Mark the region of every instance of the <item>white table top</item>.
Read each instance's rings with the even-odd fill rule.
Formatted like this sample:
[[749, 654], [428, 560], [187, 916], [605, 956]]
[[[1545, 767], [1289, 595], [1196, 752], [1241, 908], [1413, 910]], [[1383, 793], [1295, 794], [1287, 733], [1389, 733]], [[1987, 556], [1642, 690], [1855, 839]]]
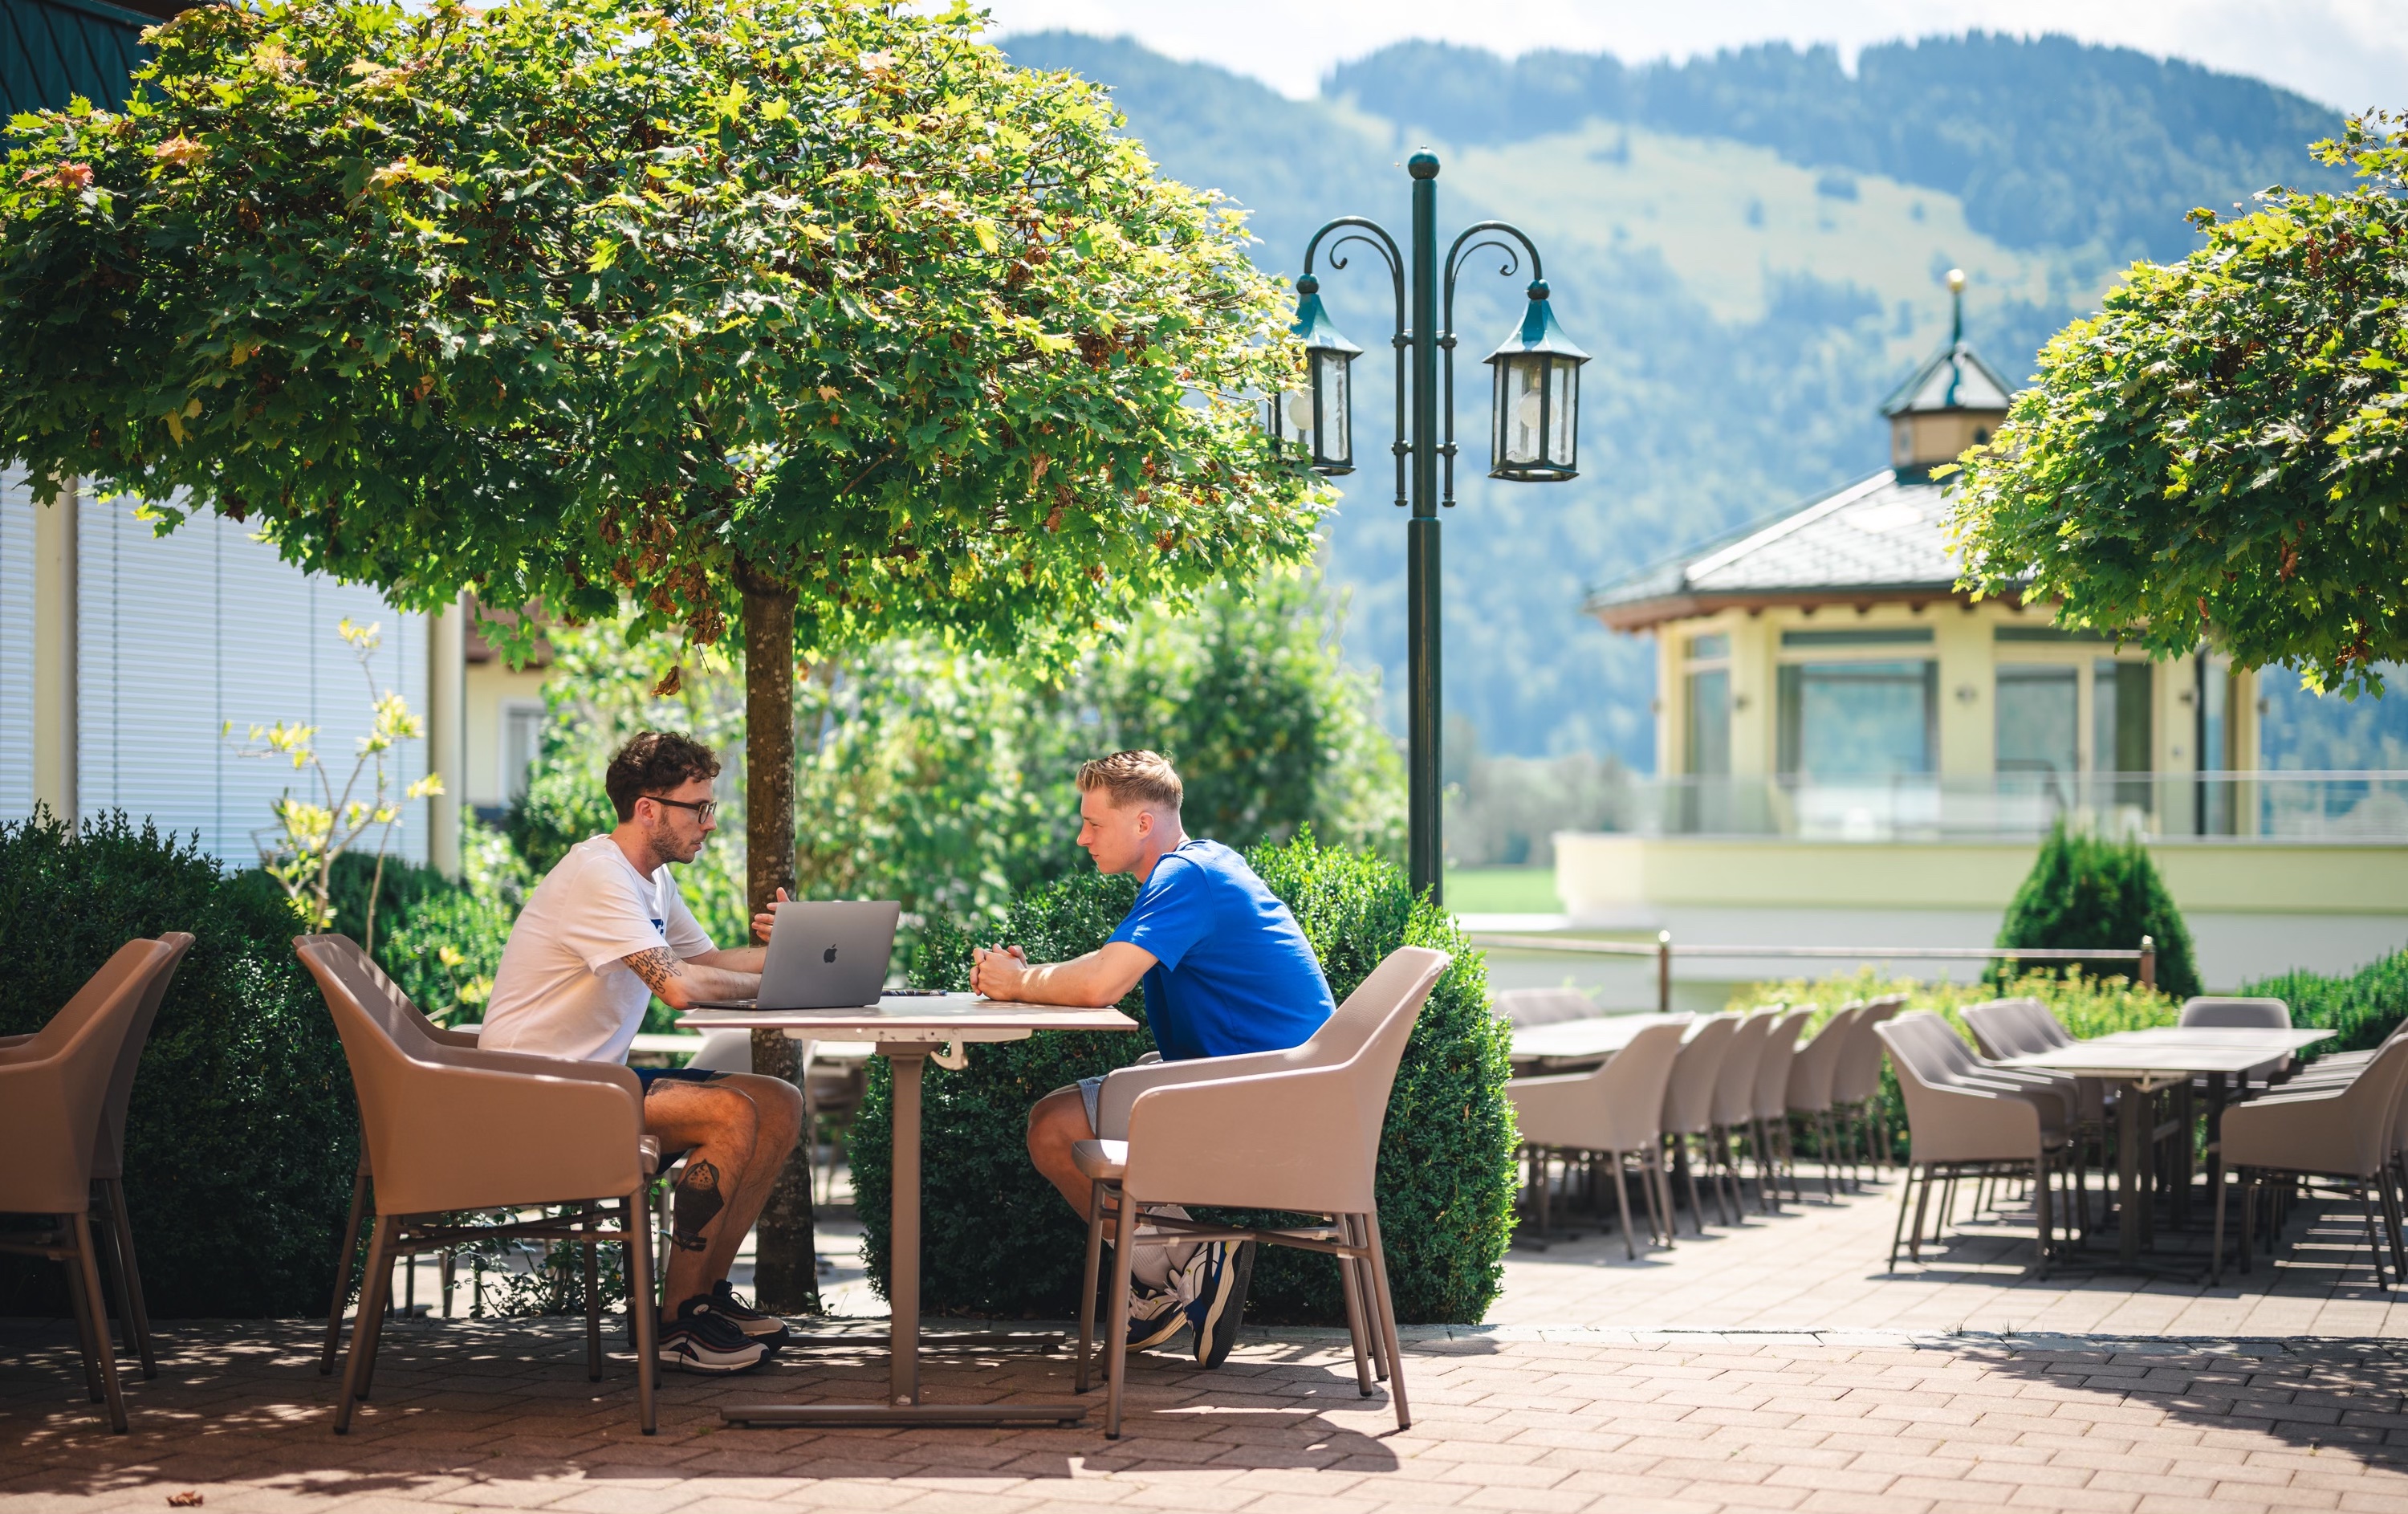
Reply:
[[936, 995], [887, 995], [873, 1008], [791, 1011], [707, 1010], [681, 1016], [679, 1027], [691, 1030], [738, 1029], [781, 1031], [792, 1039], [885, 1043], [991, 1043], [1023, 1040], [1037, 1031], [1136, 1031], [1139, 1023], [1113, 1008], [1089, 1009], [995, 1001], [968, 992]]
[[1513, 1030], [1511, 1058], [1521, 1060], [1593, 1060], [1611, 1056], [1626, 1048], [1638, 1032], [1653, 1025], [1690, 1022], [1692, 1016], [1637, 1013], [1555, 1022]]
[[2273, 1062], [2335, 1033], [2325, 1030], [2216, 1027], [2164, 1027], [2117, 1032], [2046, 1051], [1997, 1060], [2003, 1066], [2128, 1081], [2151, 1081], [2209, 1074], [2243, 1074]]

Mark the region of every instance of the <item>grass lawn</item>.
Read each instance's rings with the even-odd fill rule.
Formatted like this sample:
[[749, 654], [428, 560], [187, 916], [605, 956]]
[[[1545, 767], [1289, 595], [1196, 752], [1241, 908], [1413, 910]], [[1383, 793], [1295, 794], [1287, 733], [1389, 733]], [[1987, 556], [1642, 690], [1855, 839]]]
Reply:
[[1449, 870], [1445, 876], [1445, 900], [1448, 909], [1458, 914], [1556, 914], [1563, 909], [1555, 892], [1553, 867], [1490, 867]]

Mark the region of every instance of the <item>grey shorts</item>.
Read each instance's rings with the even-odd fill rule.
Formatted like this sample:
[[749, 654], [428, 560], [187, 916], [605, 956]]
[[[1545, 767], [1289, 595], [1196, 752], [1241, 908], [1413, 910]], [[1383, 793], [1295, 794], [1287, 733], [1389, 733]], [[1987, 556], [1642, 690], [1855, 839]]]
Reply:
[[1083, 1077], [1078, 1080], [1077, 1086], [1082, 1098], [1092, 1134], [1100, 1136], [1099, 1096], [1104, 1081], [1103, 1077]]

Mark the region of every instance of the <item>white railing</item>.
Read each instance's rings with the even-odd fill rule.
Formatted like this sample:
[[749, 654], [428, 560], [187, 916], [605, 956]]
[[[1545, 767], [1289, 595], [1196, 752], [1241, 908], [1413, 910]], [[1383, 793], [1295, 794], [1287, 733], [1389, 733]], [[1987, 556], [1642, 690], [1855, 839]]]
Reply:
[[1784, 838], [1868, 842], [2019, 840], [2040, 836], [2060, 818], [2114, 834], [2300, 843], [2408, 843], [2408, 771], [2091, 774], [2010, 773], [1971, 778], [1914, 775], [1864, 779], [1686, 777], [1633, 782], [1629, 829], [1641, 834]]

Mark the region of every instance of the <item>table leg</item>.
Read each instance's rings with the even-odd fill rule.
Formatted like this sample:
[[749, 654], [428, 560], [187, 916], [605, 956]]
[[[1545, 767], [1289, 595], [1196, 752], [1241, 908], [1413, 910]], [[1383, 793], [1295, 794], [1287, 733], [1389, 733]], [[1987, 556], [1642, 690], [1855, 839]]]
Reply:
[[2148, 1096], [2143, 1084], [2137, 1082], [2124, 1083], [2118, 1116], [2118, 1261], [2126, 1266], [2136, 1265], [2140, 1257], [2142, 1200], [2140, 1163], [2146, 1145]]
[[922, 1099], [926, 1049], [896, 1049], [888, 1053], [893, 1075], [893, 1138], [891, 1206], [890, 1346], [890, 1402], [900, 1406], [918, 1402], [917, 1339], [921, 1300]]
[[2198, 1113], [2191, 1081], [2186, 1078], [2174, 1093], [2178, 1147], [2172, 1168], [2174, 1177], [2173, 1221], [2177, 1227], [2188, 1225], [2191, 1190], [2196, 1169], [2192, 1131]]
[[893, 1071], [889, 1395], [885, 1404], [758, 1404], [727, 1406], [721, 1410], [724, 1422], [764, 1427], [838, 1427], [905, 1424], [920, 1427], [982, 1427], [1076, 1424], [1086, 1416], [1086, 1405], [926, 1405], [920, 1402], [918, 1366], [922, 1249], [922, 1097], [925, 1063], [934, 1046], [916, 1043], [879, 1043], [878, 1051], [888, 1058]]

